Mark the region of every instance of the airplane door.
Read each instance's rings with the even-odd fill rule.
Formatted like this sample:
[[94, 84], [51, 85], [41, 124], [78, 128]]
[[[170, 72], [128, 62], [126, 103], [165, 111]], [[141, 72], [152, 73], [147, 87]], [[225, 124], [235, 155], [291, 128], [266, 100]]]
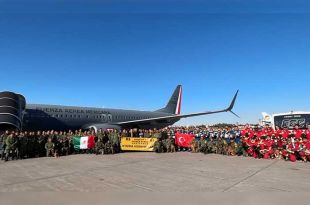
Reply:
[[107, 116], [104, 114], [100, 115], [103, 116], [101, 118], [101, 122], [106, 122], [107, 120]]
[[107, 115], [107, 120], [108, 122], [112, 122], [112, 115], [110, 114]]
[[101, 121], [105, 123], [112, 122], [113, 120], [113, 118], [111, 114], [102, 114], [101, 117], [102, 115], [101, 120]]

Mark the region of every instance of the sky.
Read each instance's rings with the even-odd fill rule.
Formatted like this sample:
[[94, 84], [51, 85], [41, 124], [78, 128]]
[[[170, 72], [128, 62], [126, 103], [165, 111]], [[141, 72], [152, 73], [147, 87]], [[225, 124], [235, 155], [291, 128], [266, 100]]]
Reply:
[[212, 124], [221, 122], [232, 123], [255, 123], [262, 117], [261, 112], [273, 113], [294, 111], [310, 111], [309, 79], [310, 81], [310, 2], [305, 0], [286, 1], [242, 0], [195, 1], [179, 0], [123, 0], [89, 1], [57, 0], [34, 1], [0, 0], [0, 89], [21, 93], [26, 97], [27, 103], [71, 105], [146, 110], [156, 110], [165, 106], [177, 84], [183, 85], [182, 113], [214, 110], [227, 107], [237, 88], [240, 92], [234, 110], [240, 117], [227, 113], [183, 119], [177, 124]]

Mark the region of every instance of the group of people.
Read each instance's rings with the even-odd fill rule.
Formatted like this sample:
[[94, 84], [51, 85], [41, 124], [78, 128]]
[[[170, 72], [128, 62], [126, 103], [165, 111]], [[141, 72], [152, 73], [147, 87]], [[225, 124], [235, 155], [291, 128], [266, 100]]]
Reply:
[[244, 156], [256, 158], [271, 159], [282, 159], [293, 162], [297, 160], [300, 160], [305, 162], [310, 161], [310, 124], [307, 129], [300, 129], [298, 125], [295, 125], [294, 129], [290, 130], [286, 129], [281, 129], [277, 126], [275, 130], [267, 124], [264, 128], [257, 125], [252, 127], [247, 125], [241, 130], [237, 127], [220, 129], [194, 128], [185, 129], [175, 128], [180, 132], [192, 134], [196, 136], [191, 143], [191, 151], [194, 152], [213, 153], [217, 154], [230, 155]]
[[256, 158], [262, 158], [267, 159], [274, 158], [288, 160], [293, 162], [297, 160], [301, 160], [305, 162], [310, 161], [310, 125], [308, 125], [308, 129], [300, 129], [298, 125], [295, 125], [294, 129], [290, 130], [286, 129], [281, 129], [277, 127], [275, 130], [268, 126], [262, 129], [258, 129], [258, 127], [254, 127], [254, 130], [247, 126], [241, 133], [242, 138], [240, 146], [243, 155], [247, 155]]
[[[120, 152], [119, 139], [119, 134], [117, 130], [104, 131], [100, 129], [96, 134], [94, 130], [87, 131], [77, 130], [73, 132], [69, 130], [68, 132], [59, 131], [44, 131], [30, 132], [6, 131], [0, 135], [0, 150], [1, 160], [7, 161], [10, 159], [22, 159], [40, 157], [57, 157], [64, 156], [72, 154], [91, 153], [100, 154], [112, 154]], [[74, 137], [81, 137], [84, 136], [95, 136], [95, 140], [96, 144], [95, 148], [87, 150], [81, 150], [74, 147], [73, 140]]]
[[[310, 161], [310, 125], [305, 129], [299, 129], [298, 125], [292, 130], [276, 128], [275, 130], [267, 125], [264, 127], [247, 125], [244, 127], [233, 126], [222, 128], [215, 128], [204, 126], [176, 127], [169, 127], [158, 130], [156, 129], [151, 130], [135, 129], [119, 131], [114, 129], [110, 130], [104, 130], [100, 129], [97, 133], [93, 130], [85, 131], [80, 130], [64, 132], [50, 131], [27, 132], [7, 131], [0, 135], [0, 154], [2, 160], [15, 159], [21, 159], [46, 156], [47, 157], [53, 156], [55, 157], [64, 156], [72, 154], [91, 153], [98, 154], [112, 154], [121, 152], [121, 137], [144, 137], [148, 138], [153, 137], [158, 139], [154, 145], [154, 151], [158, 153], [182, 151], [201, 152], [206, 154], [211, 153], [236, 156], [243, 156], [267, 159], [282, 159], [292, 161], [301, 160], [305, 162]], [[73, 137], [94, 136], [95, 145], [92, 149], [82, 150], [75, 148], [73, 141]], [[189, 134], [195, 137], [187, 148], [177, 146], [175, 133]]]
[[[300, 129], [298, 125], [295, 125], [294, 129], [281, 129], [277, 126], [275, 130], [267, 124], [264, 127], [256, 125], [254, 126], [246, 125], [243, 127], [234, 126], [222, 128], [211, 128], [204, 126], [176, 127], [168, 127], [160, 130], [160, 137], [154, 146], [154, 151], [159, 153], [163, 152], [186, 151], [190, 151], [195, 153], [200, 152], [207, 154], [211, 153], [235, 156], [243, 156], [264, 159], [281, 159], [294, 162], [294, 161], [299, 160], [306, 162], [310, 160], [310, 125], [308, 125], [308, 129]], [[175, 140], [175, 133], [189, 134], [195, 136], [192, 141], [189, 148], [178, 147]], [[145, 132], [142, 130], [137, 130], [137, 136], [143, 137]]]

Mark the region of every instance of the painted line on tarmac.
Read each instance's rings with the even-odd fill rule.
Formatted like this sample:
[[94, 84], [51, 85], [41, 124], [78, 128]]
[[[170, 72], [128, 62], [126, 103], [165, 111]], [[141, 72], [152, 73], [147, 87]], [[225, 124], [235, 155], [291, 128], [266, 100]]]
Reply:
[[150, 191], [154, 191], [154, 190], [148, 187], [143, 186], [136, 184], [132, 184], [135, 186], [142, 189]]
[[280, 161], [281, 160], [276, 160], [266, 166], [261, 168], [261, 169], [258, 170], [246, 177], [242, 179], [236, 183], [224, 189], [222, 192], [226, 192], [238, 185], [251, 178], [261, 172], [267, 169], [273, 165]]

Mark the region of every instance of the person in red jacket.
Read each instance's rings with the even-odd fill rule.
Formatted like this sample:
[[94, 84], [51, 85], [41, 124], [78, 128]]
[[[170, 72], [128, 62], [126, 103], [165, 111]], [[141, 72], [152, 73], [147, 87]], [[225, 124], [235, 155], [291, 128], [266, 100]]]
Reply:
[[289, 156], [289, 154], [287, 150], [288, 146], [287, 141], [287, 139], [283, 139], [282, 143], [283, 143], [281, 151], [282, 158], [287, 161]]
[[294, 144], [296, 143], [292, 142], [292, 135], [290, 135], [288, 141], [287, 151], [289, 156], [289, 160], [292, 162], [295, 162], [297, 159], [295, 152], [298, 151], [299, 147]]
[[277, 126], [276, 126], [276, 130], [274, 132], [276, 137], [280, 137], [278, 136], [282, 133], [282, 129], [281, 129]]
[[295, 138], [299, 140], [300, 139], [302, 134], [302, 130], [298, 128], [300, 127], [299, 126], [297, 123], [291, 133], [294, 134]]
[[280, 135], [281, 135], [283, 139], [287, 139], [290, 133], [290, 132], [287, 128], [283, 128], [285, 129], [281, 130]]
[[299, 148], [298, 152], [299, 156], [300, 157], [302, 161], [306, 162], [307, 161], [307, 157], [305, 152], [306, 150], [306, 145], [308, 141], [306, 135], [302, 135], [302, 139], [301, 137], [299, 144]]
[[273, 127], [272, 129], [269, 125], [270, 124], [266, 124], [266, 126], [262, 129], [261, 133], [262, 131], [262, 135], [263, 134], [266, 136], [272, 136], [274, 133]]
[[279, 159], [281, 158], [280, 152], [281, 152], [283, 144], [282, 139], [281, 140], [279, 135], [278, 138], [276, 135], [273, 139], [273, 144], [272, 146], [274, 155], [273, 153], [273, 156], [274, 158]]
[[251, 156], [255, 158], [259, 157], [258, 156], [256, 151], [257, 149], [257, 144], [256, 137], [255, 134], [253, 138], [248, 140], [248, 147], [249, 145], [248, 152], [249, 156]]
[[245, 129], [241, 131], [241, 136], [245, 137], [246, 135], [247, 133], [249, 137], [250, 136], [252, 132], [252, 130], [249, 125], [250, 124], [246, 124]]
[[274, 140], [269, 136], [268, 135], [265, 142], [266, 152], [266, 153], [264, 157], [265, 158], [267, 159], [274, 158], [274, 149], [273, 151]]
[[257, 142], [257, 148], [259, 151], [258, 157], [261, 158], [266, 158], [264, 157], [266, 152], [267, 152], [267, 150], [265, 146], [265, 137], [263, 134], [261, 137]]
[[307, 140], [310, 141], [310, 125], [308, 125], [308, 129], [306, 130]]
[[310, 161], [310, 142], [308, 139], [305, 143], [305, 152], [304, 150], [307, 161]]

